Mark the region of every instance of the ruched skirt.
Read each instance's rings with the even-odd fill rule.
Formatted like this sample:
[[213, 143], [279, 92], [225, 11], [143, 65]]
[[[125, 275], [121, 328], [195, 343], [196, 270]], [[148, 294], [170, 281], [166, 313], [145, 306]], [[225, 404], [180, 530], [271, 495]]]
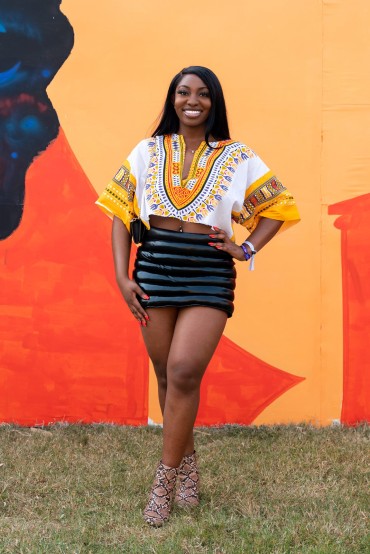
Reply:
[[152, 227], [146, 233], [143, 243], [138, 249], [134, 269], [133, 277], [145, 293], [149, 296], [149, 301], [138, 297], [139, 302], [145, 308], [172, 307], [181, 308], [193, 306], [204, 306], [224, 310], [230, 318], [234, 309], [233, 305], [236, 273], [233, 258], [227, 253], [209, 245], [209, 241], [216, 242], [206, 234], [188, 233], [162, 229]]

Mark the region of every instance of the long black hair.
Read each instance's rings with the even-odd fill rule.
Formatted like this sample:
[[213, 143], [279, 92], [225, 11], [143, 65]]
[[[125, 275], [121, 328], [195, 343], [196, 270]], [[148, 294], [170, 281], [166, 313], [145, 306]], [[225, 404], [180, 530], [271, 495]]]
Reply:
[[152, 136], [163, 135], [177, 133], [179, 129], [179, 120], [174, 108], [173, 99], [177, 87], [184, 75], [194, 74], [200, 78], [205, 84], [209, 90], [211, 102], [211, 106], [209, 115], [206, 121], [205, 138], [207, 144], [209, 145], [209, 137], [211, 136], [216, 140], [226, 140], [230, 138], [225, 102], [222, 88], [219, 80], [215, 74], [208, 68], [201, 66], [190, 66], [183, 69], [175, 75], [170, 84], [162, 113], [161, 112], [160, 120]]

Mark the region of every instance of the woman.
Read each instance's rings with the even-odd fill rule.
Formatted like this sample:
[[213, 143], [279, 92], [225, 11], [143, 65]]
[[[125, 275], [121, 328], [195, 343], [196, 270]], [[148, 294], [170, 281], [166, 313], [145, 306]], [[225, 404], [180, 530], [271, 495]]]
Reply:
[[[146, 521], [153, 526], [161, 526], [169, 517], [173, 501], [182, 506], [193, 507], [199, 505], [199, 476], [194, 446], [193, 427], [198, 408], [201, 380], [224, 330], [227, 318], [232, 316], [235, 281], [234, 260], [254, 262], [254, 255], [276, 234], [283, 224], [298, 221], [299, 217], [293, 198], [258, 156], [246, 146], [230, 139], [223, 92], [218, 79], [211, 70], [198, 66], [191, 66], [178, 73], [171, 82], [160, 122], [152, 137], [139, 143], [104, 191], [97, 203], [107, 213], [113, 217], [112, 243], [117, 282], [128, 307], [141, 325], [144, 341], [157, 376], [159, 400], [163, 415], [163, 451], [144, 516]], [[142, 244], [138, 251], [132, 280], [128, 274], [131, 240], [130, 221], [139, 216], [147, 230]], [[248, 241], [238, 246], [233, 239], [232, 220], [241, 224], [250, 232]]]

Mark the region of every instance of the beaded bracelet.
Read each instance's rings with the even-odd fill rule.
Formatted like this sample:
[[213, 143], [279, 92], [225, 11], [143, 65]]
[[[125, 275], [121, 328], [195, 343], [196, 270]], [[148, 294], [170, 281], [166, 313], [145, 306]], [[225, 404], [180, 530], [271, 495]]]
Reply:
[[[254, 257], [257, 252], [256, 251], [253, 244], [249, 241], [244, 241], [241, 245], [244, 255], [244, 257], [246, 261], [250, 260], [249, 270], [252, 271], [254, 270]], [[251, 253], [249, 253], [246, 247], [246, 245], [250, 247]]]

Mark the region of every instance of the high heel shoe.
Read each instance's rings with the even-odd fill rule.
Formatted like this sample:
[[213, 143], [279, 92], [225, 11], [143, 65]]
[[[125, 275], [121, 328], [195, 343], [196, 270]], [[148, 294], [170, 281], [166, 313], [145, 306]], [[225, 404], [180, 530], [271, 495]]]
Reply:
[[199, 485], [200, 481], [195, 450], [193, 454], [184, 456], [178, 470], [178, 485], [175, 500], [176, 504], [182, 507], [195, 507], [199, 505]]
[[145, 521], [150, 525], [156, 527], [161, 527], [169, 518], [171, 511], [174, 497], [178, 472], [178, 468], [166, 466], [161, 462], [160, 462], [157, 469], [148, 503], [143, 513]]

